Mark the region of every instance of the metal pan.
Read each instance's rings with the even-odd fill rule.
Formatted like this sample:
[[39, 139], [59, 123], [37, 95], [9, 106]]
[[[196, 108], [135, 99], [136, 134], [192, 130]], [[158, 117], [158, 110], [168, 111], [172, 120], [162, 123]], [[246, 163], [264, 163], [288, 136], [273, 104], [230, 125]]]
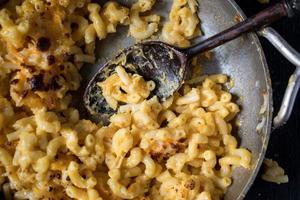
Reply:
[[[252, 166], [252, 170], [238, 169], [234, 172], [233, 183], [226, 194], [224, 199], [242, 199], [252, 184], [262, 163], [267, 147], [271, 131], [273, 107], [271, 82], [267, 64], [261, 45], [256, 34], [248, 34], [216, 49], [213, 52], [214, 56], [210, 61], [203, 61], [205, 73], [224, 73], [230, 76], [234, 81], [234, 87], [230, 90], [238, 97], [238, 104], [241, 106], [242, 110], [237, 120], [240, 124], [237, 134], [241, 146], [245, 147], [251, 151], [253, 156]], [[199, 10], [199, 14], [202, 22], [201, 27], [205, 35], [197, 40], [202, 40], [231, 26], [236, 23], [235, 19], [245, 20], [245, 16], [241, 10], [233, 0], [201, 0]], [[271, 28], [265, 28], [258, 33], [265, 37], [273, 43], [292, 63], [298, 67], [295, 73], [291, 78], [284, 99], [282, 107], [278, 115], [274, 121], [274, 126], [277, 127], [285, 123], [290, 115], [300, 83], [300, 55], [294, 50]], [[120, 50], [133, 44], [134, 42], [131, 38], [127, 37], [127, 28], [120, 28], [117, 34], [109, 35], [107, 39], [100, 42], [97, 47], [98, 63], [99, 67]], [[172, 3], [171, 0], [158, 1], [153, 12], [157, 13], [166, 20]], [[87, 83], [99, 68], [93, 67], [85, 67], [82, 73], [84, 78], [83, 83]], [[118, 0], [119, 3], [130, 6], [133, 1], [128, 0]]]

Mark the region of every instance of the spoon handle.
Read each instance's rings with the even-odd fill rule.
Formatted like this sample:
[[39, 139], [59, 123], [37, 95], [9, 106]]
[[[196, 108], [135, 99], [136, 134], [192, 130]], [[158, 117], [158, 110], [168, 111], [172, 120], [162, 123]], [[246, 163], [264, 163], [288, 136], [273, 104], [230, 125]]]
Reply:
[[205, 52], [223, 44], [236, 38], [240, 36], [245, 33], [258, 30], [260, 28], [278, 20], [283, 17], [288, 15], [290, 13], [295, 13], [297, 10], [296, 6], [292, 6], [298, 4], [299, 0], [286, 0], [278, 3], [274, 5], [269, 7], [250, 18], [248, 18], [244, 21], [241, 22], [222, 32], [203, 41], [202, 41], [195, 45], [191, 47], [184, 49], [180, 49], [178, 50], [186, 54], [188, 58], [190, 58], [197, 55], [197, 54]]

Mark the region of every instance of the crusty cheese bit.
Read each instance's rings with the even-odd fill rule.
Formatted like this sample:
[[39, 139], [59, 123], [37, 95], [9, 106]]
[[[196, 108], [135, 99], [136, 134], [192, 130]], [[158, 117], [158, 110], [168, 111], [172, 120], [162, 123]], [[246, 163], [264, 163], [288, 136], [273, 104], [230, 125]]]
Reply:
[[278, 183], [276, 184], [288, 183], [289, 180], [287, 175], [285, 175], [285, 172], [283, 168], [279, 166], [279, 164], [275, 161], [271, 160], [273, 159], [267, 159], [267, 157], [264, 161], [265, 172], [264, 173], [262, 176], [262, 179], [269, 182]]
[[129, 9], [118, 4], [119, 3], [113, 2], [108, 2], [104, 5], [102, 13], [103, 17], [103, 18], [107, 27], [107, 31], [108, 33], [112, 33], [116, 32], [116, 28], [118, 24], [127, 25], [129, 25]]

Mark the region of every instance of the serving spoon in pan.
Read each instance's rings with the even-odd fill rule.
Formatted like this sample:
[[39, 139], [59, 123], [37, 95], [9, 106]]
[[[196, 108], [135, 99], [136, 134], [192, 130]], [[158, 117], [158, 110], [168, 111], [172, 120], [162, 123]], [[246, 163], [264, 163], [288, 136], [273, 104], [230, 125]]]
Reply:
[[188, 48], [180, 48], [158, 41], [149, 41], [136, 44], [128, 48], [123, 50], [115, 57], [102, 66], [89, 83], [85, 91], [83, 98], [84, 104], [92, 118], [96, 121], [107, 124], [110, 116], [117, 112], [110, 108], [102, 94], [102, 90], [96, 83], [102, 82], [114, 72], [116, 66], [121, 65], [129, 72], [136, 73], [144, 77], [145, 80], [152, 80], [156, 83], [156, 87], [151, 95], [155, 95], [162, 101], [173, 95], [181, 86], [186, 78], [189, 76], [191, 67], [189, 65], [191, 58], [199, 54], [210, 50], [236, 38], [245, 33], [258, 30], [262, 27], [270, 24], [286, 16], [291, 17], [300, 12], [300, 0], [284, 0], [272, 6], [271, 6], [248, 19], [233, 26], [232, 27], [193, 46]]

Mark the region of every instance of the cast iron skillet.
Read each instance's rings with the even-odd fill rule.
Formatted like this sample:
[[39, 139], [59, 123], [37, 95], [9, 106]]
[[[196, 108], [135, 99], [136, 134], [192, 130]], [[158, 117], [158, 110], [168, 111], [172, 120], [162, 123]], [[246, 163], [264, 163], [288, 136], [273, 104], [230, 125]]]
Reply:
[[[234, 179], [233, 183], [224, 197], [229, 200], [238, 199], [242, 199], [252, 184], [263, 161], [271, 132], [273, 107], [271, 82], [267, 65], [264, 54], [256, 34], [248, 34], [229, 43], [221, 46], [213, 50], [213, 59], [209, 60], [201, 60], [206, 73], [223, 73], [229, 75], [234, 81], [234, 86], [230, 91], [239, 97], [238, 102], [243, 110], [237, 119], [241, 125], [238, 129], [237, 137], [239, 138], [241, 146], [245, 147], [253, 153], [252, 170], [237, 169], [233, 175]], [[200, 0], [199, 14], [202, 21], [201, 26], [205, 35], [193, 41], [196, 43], [224, 30], [236, 23], [236, 19], [245, 20], [245, 15], [233, 0]], [[289, 82], [279, 114], [274, 118], [274, 126], [275, 128], [285, 123], [289, 118], [300, 84], [300, 55], [292, 48], [271, 28], [266, 27], [258, 31], [258, 35], [265, 37], [293, 64], [297, 67]], [[98, 70], [102, 66], [114, 55], [116, 55], [118, 51], [134, 44], [133, 40], [127, 37], [127, 28], [120, 28], [118, 33], [109, 35], [107, 39], [100, 42], [97, 47], [96, 55], [99, 55], [97, 64], [92, 66], [85, 67], [82, 72], [84, 79], [83, 84], [87, 84]], [[172, 3], [172, 1], [159, 1], [154, 11], [166, 19]], [[117, 0], [120, 4], [130, 5], [135, 1], [127, 0]], [[87, 85], [83, 85], [83, 90], [86, 86]]]

